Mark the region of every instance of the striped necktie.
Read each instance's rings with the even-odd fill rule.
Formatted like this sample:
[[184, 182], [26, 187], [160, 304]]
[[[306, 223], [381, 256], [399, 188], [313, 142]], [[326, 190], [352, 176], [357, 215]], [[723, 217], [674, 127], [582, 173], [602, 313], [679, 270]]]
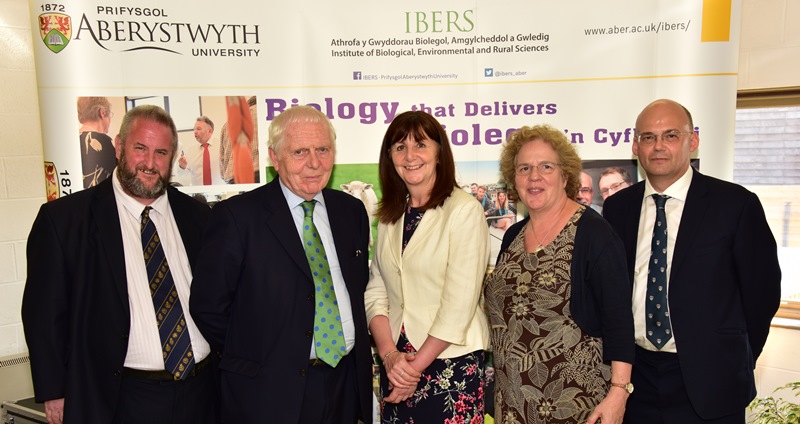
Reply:
[[182, 308], [164, 251], [155, 225], [148, 215], [153, 208], [147, 205], [141, 216], [141, 238], [145, 263], [149, 281], [149, 285], [157, 321], [162, 347], [165, 369], [172, 374], [175, 380], [185, 380], [195, 364], [190, 338]]

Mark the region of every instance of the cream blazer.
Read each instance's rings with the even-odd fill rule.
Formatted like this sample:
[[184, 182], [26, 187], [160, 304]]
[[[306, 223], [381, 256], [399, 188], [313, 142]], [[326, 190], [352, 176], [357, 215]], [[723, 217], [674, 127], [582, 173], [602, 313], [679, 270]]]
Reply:
[[392, 224], [379, 224], [378, 237], [370, 270], [370, 280], [366, 289], [365, 300], [368, 323], [378, 314], [389, 317], [393, 340], [397, 342], [403, 324], [409, 341], [419, 350], [429, 334], [452, 344], [440, 354], [438, 358], [451, 358], [488, 348], [489, 340], [488, 322], [483, 308], [482, 285], [489, 254], [489, 233], [482, 206], [470, 195], [456, 188], [442, 206], [426, 211], [404, 252], [402, 250], [403, 218]]

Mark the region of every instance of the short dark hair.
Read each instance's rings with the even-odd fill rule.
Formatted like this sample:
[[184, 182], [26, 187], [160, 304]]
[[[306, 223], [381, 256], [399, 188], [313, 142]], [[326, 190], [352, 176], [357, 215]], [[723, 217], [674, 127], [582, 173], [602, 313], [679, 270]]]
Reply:
[[456, 186], [455, 165], [448, 138], [444, 129], [434, 117], [422, 111], [407, 111], [396, 116], [387, 129], [382, 142], [379, 159], [379, 175], [383, 193], [378, 212], [378, 217], [381, 223], [394, 223], [403, 216], [406, 206], [409, 193], [405, 184], [396, 171], [394, 166], [390, 149], [394, 144], [405, 139], [410, 136], [417, 140], [428, 138], [436, 142], [439, 148], [436, 169], [436, 177], [427, 203], [418, 208], [422, 210], [431, 209], [442, 206]]
[[600, 174], [598, 180], [604, 176], [609, 174], [618, 173], [622, 177], [623, 181], [631, 185], [633, 182], [628, 171], [621, 167], [608, 167], [603, 170]]

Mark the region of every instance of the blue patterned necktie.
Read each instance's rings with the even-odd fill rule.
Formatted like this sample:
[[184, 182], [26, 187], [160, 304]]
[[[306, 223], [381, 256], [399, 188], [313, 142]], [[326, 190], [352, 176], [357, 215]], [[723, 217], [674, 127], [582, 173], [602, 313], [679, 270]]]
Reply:
[[651, 245], [651, 256], [647, 280], [646, 323], [647, 339], [659, 350], [672, 338], [669, 316], [667, 294], [667, 223], [665, 211], [665, 206], [668, 196], [653, 194], [656, 207], [656, 216]]
[[313, 213], [315, 205], [315, 200], [300, 203], [304, 210], [303, 233], [304, 250], [312, 273], [315, 289], [315, 309], [314, 330], [315, 350], [317, 358], [334, 367], [346, 353], [346, 347], [341, 323], [341, 319], [331, 274], [324, 247], [321, 238], [313, 221]]
[[149, 285], [157, 321], [162, 347], [162, 353], [166, 370], [172, 374], [175, 380], [186, 380], [195, 363], [190, 338], [182, 308], [164, 251], [155, 225], [148, 215], [152, 207], [147, 206], [141, 216], [141, 238], [145, 263], [149, 281]]

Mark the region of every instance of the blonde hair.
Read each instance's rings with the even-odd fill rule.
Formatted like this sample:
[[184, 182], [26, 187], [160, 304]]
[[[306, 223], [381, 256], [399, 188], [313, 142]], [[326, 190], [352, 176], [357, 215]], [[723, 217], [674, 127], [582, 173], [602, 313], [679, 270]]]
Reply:
[[88, 121], [94, 121], [101, 118], [100, 113], [101, 109], [105, 110], [107, 116], [110, 111], [111, 107], [109, 100], [105, 97], [78, 97], [77, 106], [78, 119], [80, 123], [84, 123]]
[[331, 122], [324, 113], [311, 106], [303, 105], [299, 105], [287, 109], [274, 118], [270, 124], [268, 131], [268, 147], [277, 153], [281, 150], [284, 132], [290, 125], [301, 122], [310, 123], [324, 123], [327, 127], [333, 151], [335, 152], [335, 148], [336, 134]]
[[582, 170], [582, 162], [576, 150], [563, 133], [549, 125], [524, 126], [512, 133], [504, 144], [500, 158], [500, 171], [507, 185], [509, 193], [516, 198], [518, 194], [515, 186], [515, 176], [516, 158], [521, 148], [530, 141], [540, 140], [550, 145], [557, 154], [562, 176], [566, 182], [565, 192], [568, 198], [574, 198], [580, 187], [580, 174]]

